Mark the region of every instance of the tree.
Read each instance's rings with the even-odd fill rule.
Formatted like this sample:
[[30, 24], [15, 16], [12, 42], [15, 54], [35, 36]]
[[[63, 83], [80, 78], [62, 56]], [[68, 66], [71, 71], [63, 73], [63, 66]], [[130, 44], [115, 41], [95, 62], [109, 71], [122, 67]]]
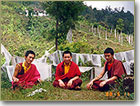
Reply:
[[119, 18], [123, 20], [124, 27], [123, 27], [122, 31], [125, 33], [130, 33], [132, 34], [134, 30], [133, 23], [134, 25], [134, 15], [129, 11], [126, 12], [124, 11], [124, 7], [120, 8], [115, 8], [114, 10], [109, 6], [104, 9], [100, 10], [98, 10], [95, 8], [94, 7], [91, 11], [91, 7], [86, 6], [84, 11], [80, 14], [83, 15], [86, 19], [86, 20], [90, 22], [91, 23], [97, 22], [98, 23], [102, 22], [106, 23], [107, 26], [111, 29], [111, 28], [115, 29], [118, 24], [117, 22]]
[[[45, 2], [43, 3], [43, 7], [45, 8], [47, 13], [48, 13], [55, 18], [56, 22], [55, 38], [56, 39], [55, 44], [56, 42], [56, 49], [57, 51], [58, 40], [58, 38], [60, 42], [59, 43], [63, 42], [61, 40], [62, 39], [63, 39], [63, 41], [66, 39], [66, 35], [69, 29], [72, 28], [72, 30], [75, 26], [75, 23], [78, 19], [79, 14], [81, 13], [84, 8], [84, 6], [83, 2], [79, 1], [53, 1], [55, 2], [50, 1], [49, 2]], [[60, 37], [61, 39], [59, 39]]]
[[130, 23], [129, 27], [129, 31], [132, 35], [134, 32], [134, 23]]
[[32, 20], [33, 8], [31, 7], [29, 7], [27, 8], [28, 12], [28, 16], [29, 20], [28, 21], [28, 25], [26, 27], [27, 31], [30, 31], [32, 28], [32, 24], [33, 26], [32, 22], [33, 24]]
[[120, 32], [119, 33], [123, 31], [124, 27], [123, 19], [119, 18], [117, 21], [116, 29]]

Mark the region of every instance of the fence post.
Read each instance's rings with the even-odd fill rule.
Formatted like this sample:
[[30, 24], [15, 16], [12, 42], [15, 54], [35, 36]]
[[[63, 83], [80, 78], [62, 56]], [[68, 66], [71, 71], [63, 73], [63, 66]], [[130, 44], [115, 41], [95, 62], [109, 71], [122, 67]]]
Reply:
[[116, 28], [114, 32], [115, 32], [115, 39], [116, 37]]
[[107, 39], [107, 30], [106, 28], [105, 39], [106, 41]]

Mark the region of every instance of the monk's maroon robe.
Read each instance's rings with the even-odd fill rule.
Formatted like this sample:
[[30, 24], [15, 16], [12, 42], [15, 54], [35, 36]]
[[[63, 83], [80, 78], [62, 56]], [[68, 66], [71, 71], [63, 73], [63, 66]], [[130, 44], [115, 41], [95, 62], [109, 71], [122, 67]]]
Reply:
[[22, 63], [19, 63], [21, 67], [21, 71], [18, 73], [17, 78], [20, 80], [17, 82], [13, 82], [12, 80], [12, 88], [18, 87], [19, 86], [23, 88], [30, 88], [34, 85], [38, 83], [37, 82], [40, 77], [40, 75], [35, 65], [33, 64], [31, 64], [31, 66], [29, 70], [25, 73], [24, 72], [24, 68], [22, 67]]
[[[81, 73], [77, 64], [72, 61], [71, 62], [70, 68], [68, 72], [69, 73], [64, 74], [64, 61], [60, 63], [59, 63], [57, 67], [56, 66], [55, 80], [53, 83], [53, 86], [56, 87], [60, 87], [59, 84], [58, 80], [60, 79], [64, 82], [66, 90], [68, 88], [67, 85], [68, 81], [76, 76], [81, 76]], [[79, 78], [76, 80], [74, 80], [70, 88], [68, 89], [73, 89], [77, 86], [81, 86], [82, 82], [83, 81]]]
[[[108, 79], [114, 76], [117, 76], [117, 78], [122, 78], [122, 75], [125, 74], [126, 76], [126, 71], [121, 61], [114, 59], [113, 65], [111, 67], [109, 71], [108, 68], [108, 63], [106, 60], [105, 65], [105, 72], [107, 72], [108, 78]], [[114, 81], [110, 81], [106, 83], [108, 84], [106, 84], [102, 87], [99, 86], [99, 84], [104, 80], [98, 80], [94, 82], [92, 88], [97, 89], [101, 91], [105, 91], [109, 90], [109, 84], [113, 84], [116, 82]]]

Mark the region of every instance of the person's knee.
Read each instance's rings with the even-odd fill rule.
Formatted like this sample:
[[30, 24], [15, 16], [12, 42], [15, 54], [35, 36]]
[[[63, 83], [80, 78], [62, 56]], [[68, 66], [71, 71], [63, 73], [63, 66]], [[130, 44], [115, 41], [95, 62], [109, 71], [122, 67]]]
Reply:
[[59, 83], [56, 79], [53, 83], [54, 88], [55, 87], [58, 87], [59, 85]]
[[109, 90], [109, 86], [110, 85], [106, 84], [104, 86], [99, 88], [100, 91], [108, 91]]
[[82, 82], [82, 81], [79, 77], [78, 79], [74, 81], [72, 85], [77, 86], [81, 86]]
[[82, 84], [82, 80], [79, 78], [77, 82], [78, 82], [79, 86], [80, 85]]

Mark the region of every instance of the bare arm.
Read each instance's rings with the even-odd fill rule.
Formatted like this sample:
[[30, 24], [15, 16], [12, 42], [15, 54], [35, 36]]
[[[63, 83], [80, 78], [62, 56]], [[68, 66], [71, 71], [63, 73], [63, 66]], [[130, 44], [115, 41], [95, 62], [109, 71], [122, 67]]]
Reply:
[[105, 73], [105, 64], [104, 67], [101, 73], [96, 77], [87, 84], [87, 88], [90, 89], [90, 88], [93, 84], [93, 82], [102, 78]]
[[68, 81], [68, 82], [67, 86], [70, 87], [72, 85], [73, 81], [79, 78], [79, 76], [76, 76], [74, 77]]
[[103, 87], [107, 82], [116, 80], [117, 78], [117, 76], [114, 76], [110, 78], [105, 80], [106, 81], [104, 81], [100, 83], [100, 87]]
[[64, 86], [65, 88], [65, 86], [64, 82], [60, 79], [57, 81], [59, 82], [59, 86], [63, 88]]
[[114, 76], [110, 78], [104, 81], [107, 81], [105, 82], [113, 81], [117, 79], [117, 76]]
[[18, 63], [15, 68], [15, 69], [12, 79], [14, 82], [18, 82], [19, 80], [17, 77], [18, 73], [21, 69], [20, 65]]
[[76, 76], [71, 79], [73, 81], [79, 78], [79, 76]]
[[102, 78], [105, 73], [105, 64], [104, 67], [101, 73], [96, 77], [91, 81], [93, 82]]

